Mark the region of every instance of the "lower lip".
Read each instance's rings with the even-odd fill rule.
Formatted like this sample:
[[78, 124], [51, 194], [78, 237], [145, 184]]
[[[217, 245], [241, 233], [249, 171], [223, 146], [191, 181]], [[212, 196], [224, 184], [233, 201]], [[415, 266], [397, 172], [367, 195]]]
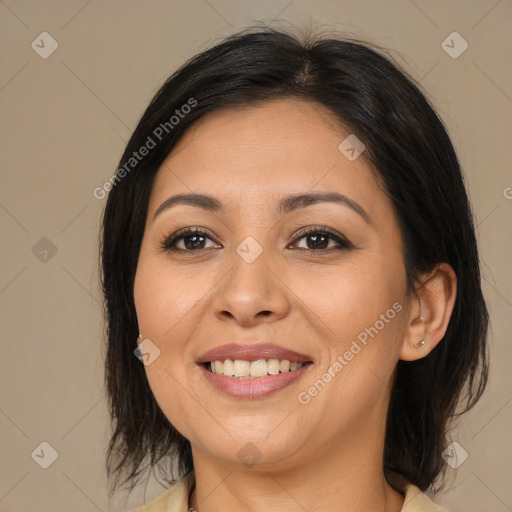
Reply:
[[304, 375], [304, 374], [312, 364], [308, 364], [292, 372], [280, 373], [263, 377], [250, 378], [242, 379], [213, 373], [207, 370], [204, 365], [199, 365], [204, 375], [211, 384], [220, 391], [229, 396], [236, 398], [241, 398], [246, 399], [266, 397], [288, 386]]

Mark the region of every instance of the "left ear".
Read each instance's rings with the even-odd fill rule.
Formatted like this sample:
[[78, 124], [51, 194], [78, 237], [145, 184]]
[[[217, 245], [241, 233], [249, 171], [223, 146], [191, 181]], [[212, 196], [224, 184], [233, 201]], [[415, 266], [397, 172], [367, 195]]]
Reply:
[[454, 306], [457, 290], [457, 277], [452, 267], [446, 263], [439, 263], [428, 275], [424, 276], [415, 291], [416, 300], [412, 297], [409, 312], [408, 324], [404, 335], [404, 339], [399, 358], [406, 361], [412, 361], [420, 359], [429, 354], [442, 339], [447, 329]]

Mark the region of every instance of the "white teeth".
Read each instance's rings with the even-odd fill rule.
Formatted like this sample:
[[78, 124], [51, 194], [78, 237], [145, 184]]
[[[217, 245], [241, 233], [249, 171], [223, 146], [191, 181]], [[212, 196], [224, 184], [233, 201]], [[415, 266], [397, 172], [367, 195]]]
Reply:
[[223, 374], [227, 376], [234, 376], [234, 363], [232, 360], [228, 359], [229, 360], [225, 360], [223, 367]]
[[[234, 376], [236, 377], [240, 377], [249, 376], [250, 370], [250, 361], [236, 360], [234, 362]], [[222, 367], [222, 362], [221, 364], [219, 360], [215, 362], [216, 366], [216, 370], [218, 368], [217, 364], [219, 363]], [[217, 373], [223, 373], [223, 371], [217, 371]]]
[[270, 375], [276, 375], [280, 373], [286, 373], [297, 370], [302, 367], [305, 363], [291, 362], [288, 360], [281, 360], [273, 358], [268, 360], [260, 359], [252, 362], [243, 360], [234, 360], [227, 359], [223, 362], [219, 360], [213, 361], [210, 364], [211, 372], [222, 375], [244, 378], [255, 378]]
[[280, 369], [280, 364], [278, 359], [269, 359], [267, 362], [267, 370], [268, 374], [273, 375], [278, 374]]
[[289, 371], [290, 369], [290, 361], [288, 360], [281, 360], [279, 366], [279, 370], [283, 373], [285, 373]]
[[263, 359], [251, 362], [250, 367], [250, 375], [253, 377], [260, 377], [266, 375], [267, 375], [267, 362]]

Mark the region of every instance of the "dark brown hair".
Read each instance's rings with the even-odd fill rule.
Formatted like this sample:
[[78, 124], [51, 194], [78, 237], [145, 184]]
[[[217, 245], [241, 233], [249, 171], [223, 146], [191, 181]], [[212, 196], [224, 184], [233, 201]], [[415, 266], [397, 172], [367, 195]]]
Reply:
[[[484, 391], [488, 371], [486, 338], [489, 319], [481, 288], [478, 252], [471, 210], [457, 157], [444, 125], [416, 83], [381, 48], [353, 39], [321, 38], [308, 35], [301, 38], [283, 30], [257, 28], [238, 32], [188, 61], [164, 83], [143, 114], [123, 154], [104, 211], [101, 241], [102, 282], [107, 326], [106, 385], [113, 428], [106, 464], [114, 486], [128, 484], [132, 489], [146, 469], [159, 467], [169, 483], [193, 468], [190, 444], [168, 421], [154, 399], [141, 362], [134, 356], [138, 327], [134, 303], [134, 281], [152, 185], [158, 169], [188, 128], [208, 113], [227, 108], [240, 108], [282, 98], [295, 98], [324, 105], [367, 146], [364, 154], [392, 202], [403, 235], [405, 265], [410, 291], [421, 274], [430, 271], [438, 262], [449, 262], [457, 276], [457, 298], [445, 337], [428, 356], [414, 362], [398, 361], [389, 407], [383, 464], [386, 477], [397, 488], [410, 481], [424, 491], [440, 480], [444, 463], [441, 455], [447, 444], [447, 428], [454, 417], [472, 407]], [[129, 160], [150, 138], [157, 145], [136, 162]], [[180, 474], [171, 474], [171, 460]], [[177, 109], [183, 115], [170, 120]]]

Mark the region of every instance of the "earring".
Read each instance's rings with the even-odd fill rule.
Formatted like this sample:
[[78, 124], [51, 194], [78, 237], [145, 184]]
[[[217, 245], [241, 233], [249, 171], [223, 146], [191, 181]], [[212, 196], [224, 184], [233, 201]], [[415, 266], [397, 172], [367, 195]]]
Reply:
[[418, 350], [423, 349], [425, 346], [425, 342], [426, 341], [422, 340], [417, 344], [415, 345], [415, 349]]

